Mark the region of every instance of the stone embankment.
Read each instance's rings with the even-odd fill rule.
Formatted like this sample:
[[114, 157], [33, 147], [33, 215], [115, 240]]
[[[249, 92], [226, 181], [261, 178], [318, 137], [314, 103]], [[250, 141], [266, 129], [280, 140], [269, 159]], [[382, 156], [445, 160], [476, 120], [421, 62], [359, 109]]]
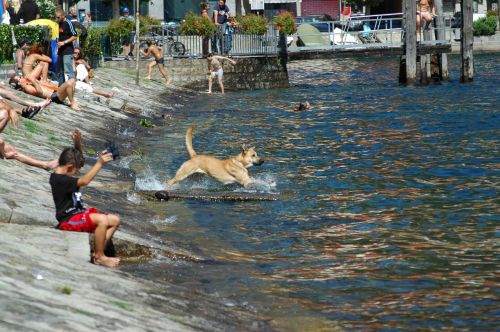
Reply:
[[[48, 180], [50, 172], [28, 166], [12, 160], [0, 160], [0, 312], [0, 331], [168, 331], [211, 330], [239, 330], [266, 329], [266, 325], [258, 321], [246, 310], [224, 305], [222, 300], [174, 285], [160, 286], [146, 280], [138, 279], [118, 269], [111, 269], [89, 264], [90, 247], [88, 234], [64, 232], [55, 229], [54, 208]], [[82, 111], [75, 111], [65, 106], [52, 104], [32, 120], [22, 119], [18, 127], [8, 126], [1, 135], [3, 139], [27, 155], [43, 160], [56, 159], [64, 147], [72, 144], [68, 133], [76, 127], [82, 130], [88, 164], [95, 163], [95, 150], [105, 146], [107, 140], [116, 140], [120, 129], [132, 127], [146, 135], [149, 129], [138, 125], [139, 119], [147, 114], [150, 120], [159, 124], [163, 121], [176, 121], [171, 117], [162, 116], [162, 112], [186, 100], [192, 92], [172, 88], [166, 89], [161, 82], [142, 82], [140, 87], [134, 86], [134, 74], [122, 68], [101, 68], [96, 72], [95, 85], [101, 88], [116, 91], [112, 99], [85, 94], [77, 94]], [[114, 245], [120, 256], [135, 264], [158, 253], [173, 259], [206, 260], [163, 239], [159, 241], [147, 237], [148, 229], [134, 224], [134, 206], [127, 203], [127, 191], [134, 189], [134, 172], [117, 164], [107, 164], [84, 192], [88, 205], [127, 216], [115, 236]], [[125, 158], [133, 158], [134, 144], [129, 142], [129, 151], [121, 151]], [[157, 96], [166, 91], [167, 96], [162, 99]], [[88, 165], [80, 172], [88, 170]]]

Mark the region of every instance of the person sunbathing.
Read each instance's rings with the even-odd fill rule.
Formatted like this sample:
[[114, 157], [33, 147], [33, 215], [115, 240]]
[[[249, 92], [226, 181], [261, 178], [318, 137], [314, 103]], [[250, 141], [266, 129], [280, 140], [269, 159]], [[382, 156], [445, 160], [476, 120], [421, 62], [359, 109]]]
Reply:
[[22, 72], [24, 77], [28, 77], [30, 76], [43, 82], [48, 82], [48, 73], [49, 65], [52, 61], [51, 58], [44, 54], [43, 49], [39, 44], [34, 44], [30, 49], [28, 55], [25, 59], [22, 68]]
[[64, 101], [68, 98], [70, 107], [76, 110], [80, 110], [80, 106], [76, 102], [74, 98], [74, 91], [75, 81], [74, 79], [70, 79], [58, 87], [47, 82], [40, 82], [37, 80], [30, 77], [22, 78], [15, 74], [8, 82], [17, 88], [28, 94], [42, 98], [50, 98], [52, 102], [67, 105]]
[[[38, 109], [37, 113], [44, 110], [52, 101], [49, 99], [45, 99], [44, 101], [36, 103], [20, 97], [15, 94], [13, 89], [9, 87], [2, 82], [0, 82], [0, 102], [2, 97], [10, 100], [18, 104], [22, 105], [27, 107], [22, 112]], [[32, 116], [27, 118], [32, 118], [34, 115]]]

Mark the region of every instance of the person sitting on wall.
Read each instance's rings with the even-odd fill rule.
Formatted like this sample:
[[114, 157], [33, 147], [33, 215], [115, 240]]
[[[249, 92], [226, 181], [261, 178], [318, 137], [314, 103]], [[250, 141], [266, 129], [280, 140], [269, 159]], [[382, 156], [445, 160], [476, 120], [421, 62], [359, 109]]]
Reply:
[[16, 59], [16, 67], [18, 75], [22, 75], [22, 72], [25, 59], [27, 56], [29, 52], [30, 46], [31, 48], [31, 43], [30, 41], [26, 39], [21, 39], [18, 44], [18, 48], [15, 55]]
[[46, 55], [44, 55], [43, 48], [38, 44], [34, 44], [29, 50], [28, 56], [25, 58], [24, 63], [22, 67], [22, 72], [24, 77], [28, 77], [30, 76], [35, 79], [41, 80], [43, 82], [48, 82], [48, 76], [49, 64], [52, 63], [52, 59]]
[[113, 93], [98, 89], [91, 85], [90, 81], [91, 75], [93, 78], [93, 71], [90, 66], [83, 58], [83, 54], [81, 48], [75, 48], [74, 53], [74, 64], [76, 75], [76, 80], [75, 89], [80, 90], [110, 98], [115, 94]]
[[435, 6], [433, 0], [419, 0], [417, 7], [416, 26], [417, 35], [420, 32], [422, 19], [425, 20], [425, 30], [429, 31], [429, 26], [434, 16], [435, 17], [436, 16], [435, 11]]

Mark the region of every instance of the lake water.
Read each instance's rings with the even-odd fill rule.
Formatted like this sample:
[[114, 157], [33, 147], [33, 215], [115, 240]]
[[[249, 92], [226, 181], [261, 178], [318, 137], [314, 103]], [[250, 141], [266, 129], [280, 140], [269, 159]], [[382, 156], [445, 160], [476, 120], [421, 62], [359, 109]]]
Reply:
[[[157, 282], [173, 282], [221, 298], [226, 306], [237, 306], [255, 313], [280, 330], [312, 331], [323, 330], [456, 330], [489, 331], [499, 327], [499, 223], [500, 54], [475, 56], [475, 81], [469, 84], [461, 84], [458, 57], [451, 57], [451, 82], [426, 86], [407, 87], [398, 85], [398, 62], [396, 58], [356, 59], [296, 62], [289, 65], [291, 89], [231, 92], [224, 95], [202, 95], [175, 111], [176, 121], [143, 143], [143, 171], [138, 174], [137, 189], [160, 189], [187, 157], [184, 142], [185, 131], [192, 122], [197, 125], [193, 141], [195, 150], [222, 158], [239, 153], [242, 144], [253, 145], [267, 161], [261, 166], [248, 169], [258, 181], [256, 191], [281, 194], [281, 199], [273, 202], [227, 202], [171, 201], [167, 203], [145, 203], [158, 215], [154, 221], [156, 235], [210, 258], [203, 262], [172, 261], [161, 256], [141, 266], [123, 267], [127, 271]], [[196, 177], [180, 184], [181, 189], [227, 190], [242, 191], [239, 186], [223, 186], [205, 177]], [[314, 106], [311, 111], [293, 112], [293, 107], [306, 99]]]

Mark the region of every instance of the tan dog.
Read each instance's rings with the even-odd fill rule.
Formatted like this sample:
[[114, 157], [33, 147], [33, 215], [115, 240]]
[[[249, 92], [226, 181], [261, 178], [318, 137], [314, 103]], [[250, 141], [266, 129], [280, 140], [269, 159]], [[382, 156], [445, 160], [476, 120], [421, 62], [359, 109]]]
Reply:
[[203, 173], [212, 177], [223, 184], [228, 184], [236, 182], [246, 186], [253, 182], [250, 178], [248, 174], [247, 168], [256, 165], [260, 165], [265, 161], [258, 156], [253, 147], [247, 149], [243, 144], [243, 151], [236, 156], [224, 160], [220, 160], [210, 156], [204, 155], [197, 155], [192, 146], [192, 134], [195, 126], [193, 125], [186, 131], [186, 145], [190, 158], [189, 160], [183, 163], [177, 172], [174, 178], [168, 181], [169, 187], [195, 173]]

